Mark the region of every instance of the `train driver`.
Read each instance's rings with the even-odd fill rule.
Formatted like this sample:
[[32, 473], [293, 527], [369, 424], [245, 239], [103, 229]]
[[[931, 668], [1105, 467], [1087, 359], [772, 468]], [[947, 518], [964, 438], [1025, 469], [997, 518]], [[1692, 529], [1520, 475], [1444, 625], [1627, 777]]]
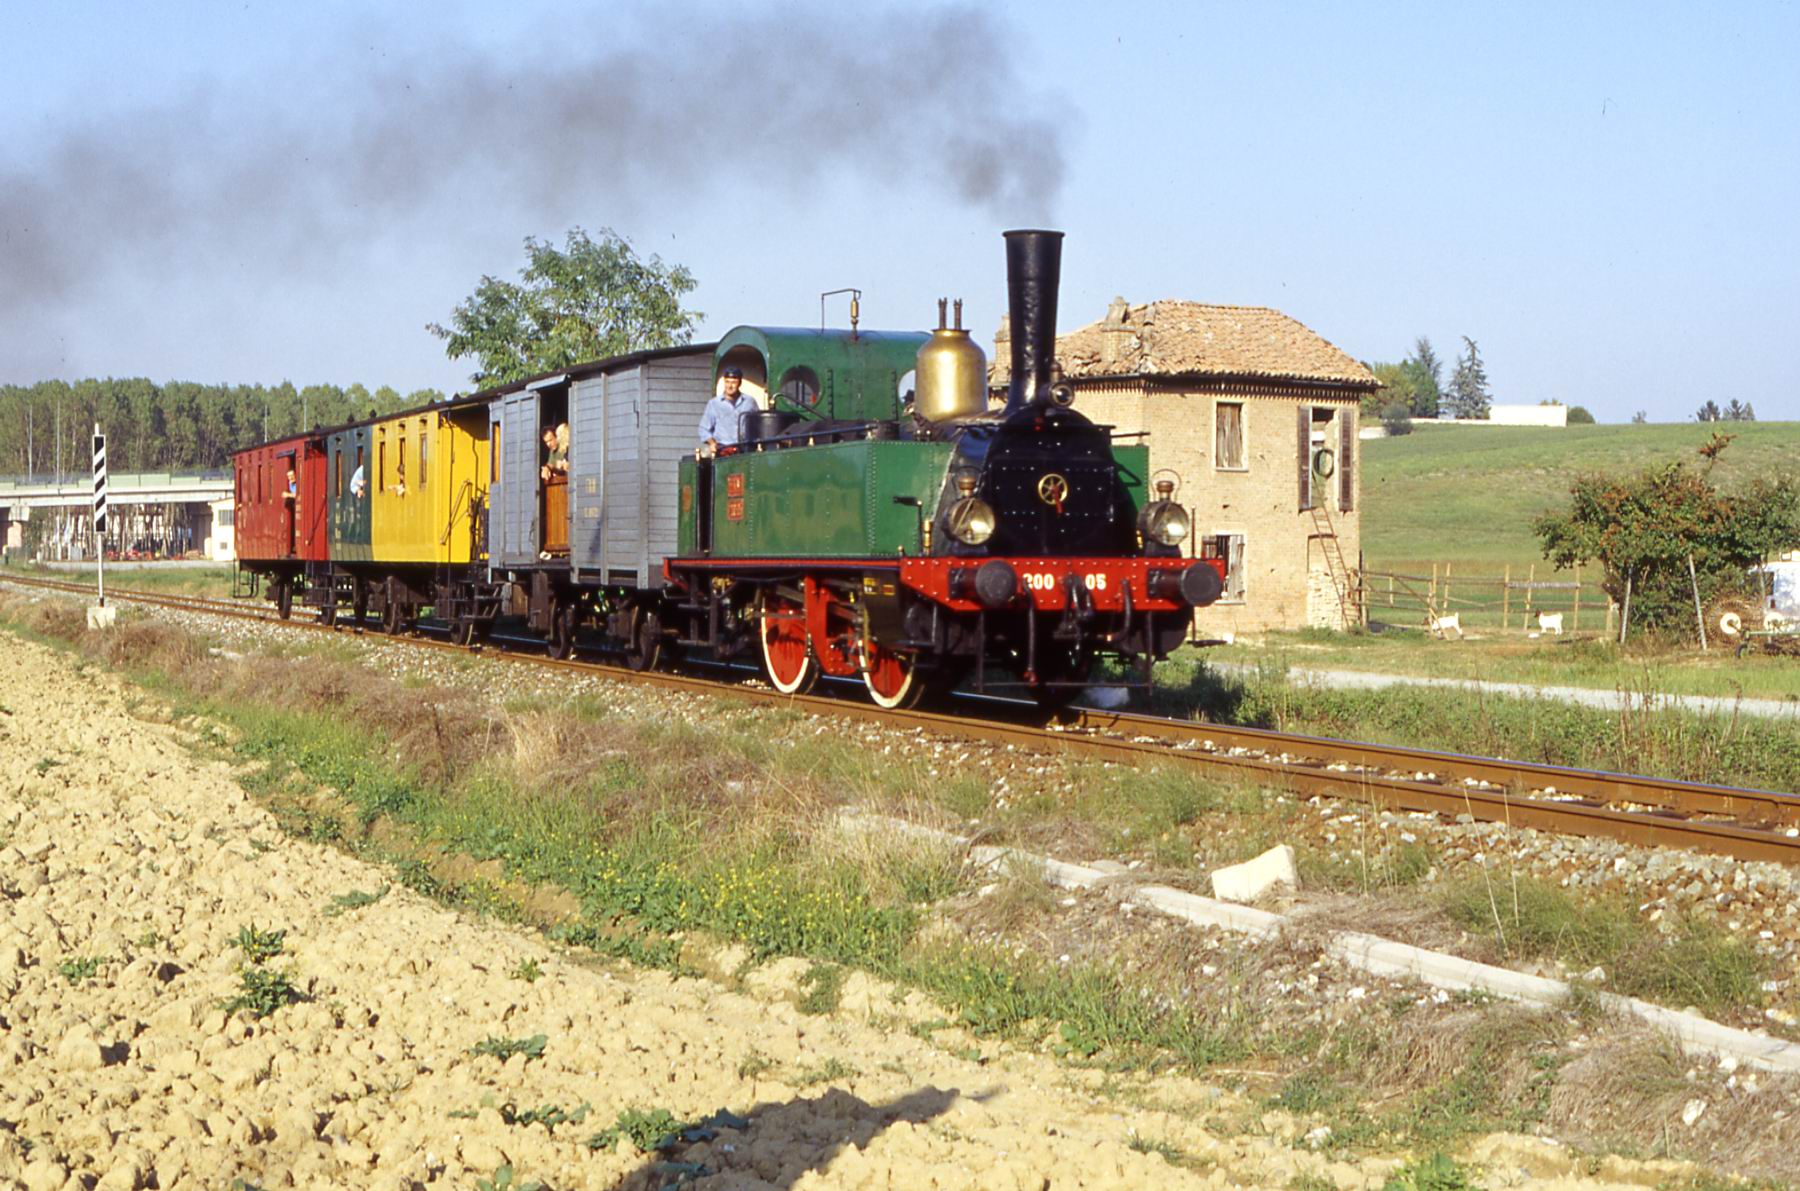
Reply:
[[742, 370], [732, 364], [722, 370], [722, 393], [709, 400], [704, 410], [699, 426], [700, 454], [709, 458], [718, 448], [737, 445], [739, 435], [739, 416], [755, 408], [755, 401], [742, 391]]

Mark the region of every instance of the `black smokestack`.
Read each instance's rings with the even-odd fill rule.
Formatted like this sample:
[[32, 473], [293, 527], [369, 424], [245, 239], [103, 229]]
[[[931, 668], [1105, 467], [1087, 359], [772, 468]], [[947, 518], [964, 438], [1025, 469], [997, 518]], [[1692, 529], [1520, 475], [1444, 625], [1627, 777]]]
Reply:
[[1030, 406], [1047, 400], [1056, 345], [1056, 321], [1060, 276], [1060, 257], [1064, 233], [1050, 230], [1015, 230], [1006, 232], [1011, 360], [1010, 387], [1005, 413], [1008, 417]]

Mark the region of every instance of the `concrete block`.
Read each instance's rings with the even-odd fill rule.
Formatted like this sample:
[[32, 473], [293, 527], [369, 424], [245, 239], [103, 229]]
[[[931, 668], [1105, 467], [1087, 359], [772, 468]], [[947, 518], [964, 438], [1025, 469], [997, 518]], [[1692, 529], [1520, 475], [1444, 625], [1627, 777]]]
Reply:
[[1216, 870], [1211, 874], [1214, 897], [1244, 903], [1254, 902], [1278, 885], [1285, 883], [1290, 888], [1297, 887], [1295, 851], [1291, 845], [1279, 845], [1249, 861]]
[[116, 621], [117, 609], [113, 606], [91, 606], [86, 609], [86, 623], [88, 629], [93, 630], [113, 627]]

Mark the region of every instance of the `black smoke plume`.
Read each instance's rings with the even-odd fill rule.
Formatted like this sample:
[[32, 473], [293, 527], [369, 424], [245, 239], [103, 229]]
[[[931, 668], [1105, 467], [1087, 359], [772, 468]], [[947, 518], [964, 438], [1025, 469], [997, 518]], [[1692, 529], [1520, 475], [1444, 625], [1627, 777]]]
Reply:
[[787, 6], [759, 15], [645, 17], [606, 28], [550, 31], [531, 53], [503, 55], [415, 43], [410, 55], [349, 58], [322, 70], [304, 64], [254, 90], [197, 91], [182, 101], [62, 129], [35, 153], [0, 165], [0, 318], [33, 309], [41, 316], [117, 273], [221, 280], [318, 272], [397, 232], [437, 240], [509, 220], [512, 234], [542, 230], [539, 221], [585, 210], [652, 211], [666, 201], [724, 213], [753, 187], [802, 191], [851, 173], [902, 193], [933, 190], [991, 210], [998, 222], [1042, 219], [1052, 208], [1064, 174], [1057, 101], [1044, 92], [1017, 51], [1018, 31], [970, 6], [918, 15]]

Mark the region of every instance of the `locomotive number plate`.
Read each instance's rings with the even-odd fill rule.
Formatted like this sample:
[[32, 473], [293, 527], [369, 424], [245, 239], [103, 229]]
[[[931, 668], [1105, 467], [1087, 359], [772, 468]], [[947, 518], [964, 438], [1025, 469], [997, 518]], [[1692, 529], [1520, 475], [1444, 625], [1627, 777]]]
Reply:
[[741, 473], [728, 474], [726, 486], [728, 496], [743, 496], [745, 489], [745, 475]]
[[727, 520], [735, 522], [744, 520], [745, 512], [745, 501], [741, 498], [731, 498], [727, 500], [726, 510]]
[[[1058, 588], [1059, 580], [1055, 574], [1044, 572], [1026, 572], [1023, 577], [1023, 583], [1027, 590], [1038, 591], [1050, 591]], [[1091, 591], [1108, 590], [1109, 578], [1104, 572], [1081, 574], [1081, 581], [1084, 587]]]

